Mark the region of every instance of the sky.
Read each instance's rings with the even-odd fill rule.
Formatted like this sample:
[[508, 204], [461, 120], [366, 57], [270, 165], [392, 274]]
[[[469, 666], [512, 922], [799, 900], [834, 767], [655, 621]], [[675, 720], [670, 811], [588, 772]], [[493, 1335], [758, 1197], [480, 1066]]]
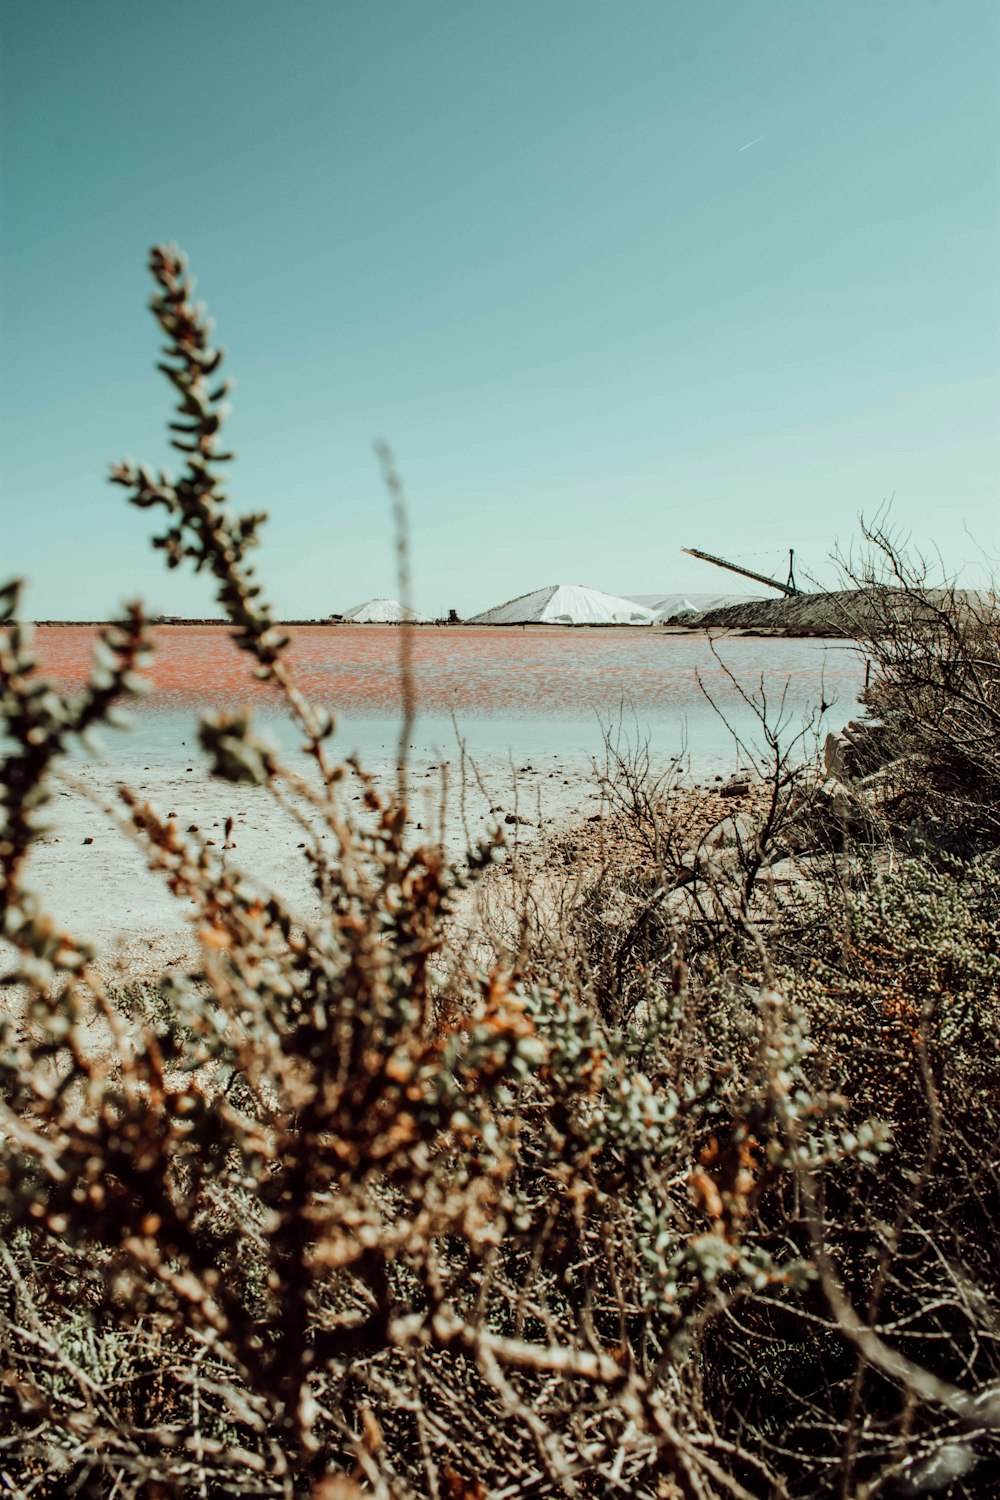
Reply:
[[505, 0], [196, 0], [6, 0], [0, 10], [0, 576], [28, 578], [30, 618], [103, 618], [136, 594], [156, 613], [217, 614], [208, 580], [166, 570], [148, 545], [151, 521], [105, 480], [113, 459], [168, 463], [169, 388], [158, 374], [146, 259], [151, 243], [175, 240], [188, 254], [235, 378], [231, 494], [236, 508], [271, 513], [258, 564], [280, 616], [321, 617], [397, 590], [391, 512], [372, 445], [390, 442], [408, 494], [415, 603], [425, 611], [470, 613], [551, 583], [580, 583], [618, 593], [743, 590], [740, 581], [680, 553], [693, 545], [770, 573], [794, 545], [799, 572], [832, 583], [830, 554], [891, 496], [893, 522], [956, 570], [1000, 555], [1000, 9], [993, 0], [715, 0]]

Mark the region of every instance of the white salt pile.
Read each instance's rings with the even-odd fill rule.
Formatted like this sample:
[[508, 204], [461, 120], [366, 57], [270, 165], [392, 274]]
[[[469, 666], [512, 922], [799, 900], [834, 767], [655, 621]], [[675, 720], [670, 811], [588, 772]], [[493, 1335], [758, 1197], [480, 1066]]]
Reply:
[[413, 623], [428, 623], [428, 617], [408, 608], [396, 600], [376, 598], [355, 606], [343, 614], [344, 621], [362, 624], [381, 623], [399, 623], [406, 621]]
[[627, 596], [630, 601], [652, 611], [655, 624], [696, 615], [705, 611], [753, 601], [760, 596], [735, 595], [715, 593], [694, 593], [688, 594], [671, 593]]
[[519, 597], [474, 616], [468, 623], [498, 625], [539, 623], [569, 625], [649, 625], [653, 619], [653, 611], [631, 600], [578, 585], [553, 585]]

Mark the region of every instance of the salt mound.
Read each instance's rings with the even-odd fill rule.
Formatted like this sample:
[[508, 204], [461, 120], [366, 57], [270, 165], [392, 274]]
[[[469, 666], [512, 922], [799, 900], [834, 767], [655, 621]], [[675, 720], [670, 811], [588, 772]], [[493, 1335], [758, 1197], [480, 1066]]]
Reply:
[[653, 619], [653, 612], [635, 601], [577, 585], [553, 585], [522, 596], [474, 616], [468, 623], [498, 625], [538, 623], [572, 625], [649, 625]]
[[412, 623], [427, 623], [427, 617], [405, 606], [395, 599], [371, 599], [348, 610], [343, 616], [344, 621], [363, 624], [378, 623], [401, 623], [405, 621]]
[[633, 602], [652, 610], [655, 624], [703, 613], [708, 610], [751, 602], [760, 596], [698, 593], [688, 594], [666, 594], [626, 596]]

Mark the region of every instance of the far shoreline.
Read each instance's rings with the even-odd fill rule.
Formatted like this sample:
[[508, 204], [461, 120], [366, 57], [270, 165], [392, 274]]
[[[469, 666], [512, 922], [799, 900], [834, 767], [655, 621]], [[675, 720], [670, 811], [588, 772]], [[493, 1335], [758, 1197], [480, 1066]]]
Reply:
[[[394, 631], [404, 627], [420, 631], [471, 630], [505, 632], [539, 632], [547, 634], [586, 632], [616, 632], [646, 636], [651, 635], [673, 637], [706, 636], [712, 638], [750, 637], [762, 639], [851, 639], [832, 625], [787, 625], [723, 624], [711, 623], [632, 625], [617, 623], [584, 623], [573, 625], [545, 622], [531, 622], [494, 625], [470, 621], [378, 622], [360, 622], [314, 618], [274, 620], [275, 627], [283, 629], [310, 629]], [[105, 629], [119, 627], [125, 623], [122, 618], [96, 620], [39, 619], [21, 622], [35, 628], [56, 629]], [[214, 627], [234, 629], [228, 620], [214, 617], [164, 618], [152, 616], [145, 622], [154, 629], [174, 629]], [[0, 620], [0, 628], [16, 622]]]

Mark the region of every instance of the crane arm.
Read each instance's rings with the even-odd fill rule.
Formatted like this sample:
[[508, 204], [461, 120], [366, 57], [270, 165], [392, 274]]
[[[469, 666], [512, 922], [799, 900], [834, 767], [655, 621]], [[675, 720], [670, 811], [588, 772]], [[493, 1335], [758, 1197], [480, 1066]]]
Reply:
[[790, 598], [799, 592], [793, 581], [783, 583], [775, 579], [748, 569], [719, 557], [694, 548], [682, 548], [684, 553], [706, 561], [775, 589]]

